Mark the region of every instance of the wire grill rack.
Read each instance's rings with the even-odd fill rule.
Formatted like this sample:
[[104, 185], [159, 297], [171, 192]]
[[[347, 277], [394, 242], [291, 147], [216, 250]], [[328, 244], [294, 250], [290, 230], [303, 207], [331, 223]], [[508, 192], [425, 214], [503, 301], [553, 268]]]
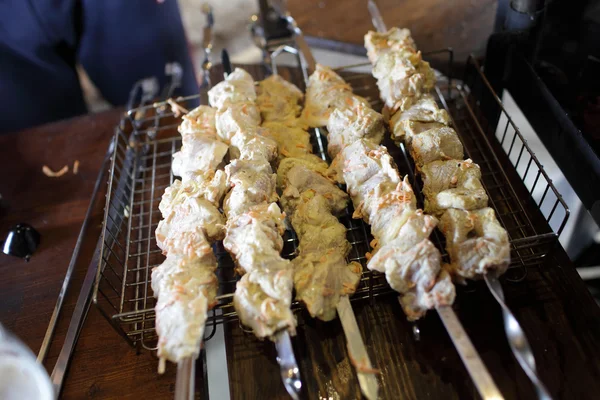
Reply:
[[[174, 179], [171, 169], [171, 157], [182, 145], [177, 129], [179, 122], [166, 101], [129, 110], [116, 130], [107, 192], [101, 253], [95, 286], [93, 301], [105, 317], [130, 344], [150, 350], [155, 349], [154, 309], [155, 301], [150, 285], [151, 271], [165, 259], [155, 242], [154, 232], [161, 217], [158, 207], [162, 194]], [[539, 264], [555, 243], [569, 215], [568, 208], [523, 137], [492, 90], [474, 59], [469, 59], [470, 75], [464, 75], [468, 86], [448, 80], [439, 82], [436, 91], [439, 101], [453, 117], [455, 127], [465, 146], [466, 154], [481, 166], [491, 205], [509, 234], [512, 248], [512, 268]], [[363, 266], [363, 278], [352, 301], [369, 300], [392, 292], [383, 275], [366, 269], [366, 253], [371, 250], [369, 230], [361, 220], [353, 220], [351, 207], [340, 220], [348, 229], [348, 241], [353, 245], [348, 261], [359, 261]], [[209, 317], [205, 341], [214, 335], [216, 324], [237, 321], [232, 299], [236, 281], [233, 261], [218, 241], [213, 247], [218, 260], [219, 301]], [[352, 85], [355, 92], [369, 100], [375, 109], [381, 110], [382, 106], [374, 80], [366, 70], [368, 63], [338, 68], [339, 73]], [[549, 226], [543, 231], [536, 230], [526, 210], [523, 196], [517, 193], [506, 170], [506, 160], [511, 160], [522, 181], [515, 183], [522, 186], [533, 176], [529, 193], [549, 224], [558, 222], [559, 228], [555, 234]], [[405, 155], [394, 144], [387, 144], [402, 173], [408, 173], [417, 192], [420, 185], [412, 172], [414, 167]], [[486, 123], [480, 102], [473, 88], [484, 92], [496, 102], [497, 123]], [[320, 130], [312, 130], [311, 134], [314, 151], [326, 160], [326, 138]], [[294, 258], [298, 241], [293, 231], [286, 231], [283, 257]], [[184, 107], [196, 105], [202, 95], [176, 99]], [[302, 306], [295, 302], [292, 307], [299, 310]], [[300, 76], [297, 86], [305, 87]], [[449, 61], [453, 53], [448, 50]]]

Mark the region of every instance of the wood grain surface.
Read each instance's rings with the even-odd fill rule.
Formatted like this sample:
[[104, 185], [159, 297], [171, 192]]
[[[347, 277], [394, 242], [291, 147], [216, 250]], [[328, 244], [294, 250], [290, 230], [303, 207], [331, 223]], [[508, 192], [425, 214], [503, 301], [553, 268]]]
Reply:
[[[457, 0], [453, 1], [437, 0], [410, 1], [406, 0], [378, 0], [376, 1], [388, 28], [394, 26], [410, 28], [413, 37], [421, 50], [430, 51], [451, 47], [456, 51], [456, 60], [463, 63], [471, 52], [479, 53], [484, 50], [489, 36], [493, 29], [497, 0]], [[363, 44], [363, 35], [373, 28], [367, 6], [367, 0], [288, 0], [289, 9], [306, 35], [321, 37], [350, 43]]]
[[[0, 137], [2, 177], [0, 191], [6, 202], [0, 226], [3, 232], [17, 222], [28, 222], [42, 233], [42, 245], [30, 262], [2, 255], [0, 259], [0, 320], [36, 352], [41, 344], [89, 199], [107, 145], [122, 112], [115, 111], [77, 118]], [[540, 376], [556, 399], [594, 399], [600, 391], [600, 312], [562, 249], [558, 247], [539, 268], [530, 268], [524, 281], [517, 283], [503, 282], [507, 302], [523, 326], [536, 356]], [[374, 367], [380, 370], [381, 399], [466, 399], [479, 397], [437, 315], [432, 313], [418, 323], [421, 339], [415, 340], [412, 324], [406, 321], [394, 295], [368, 302], [352, 303]], [[156, 373], [157, 359], [149, 352], [136, 353], [92, 306], [75, 351], [62, 397], [68, 399], [96, 399], [129, 398], [167, 399], [173, 397], [175, 367], [170, 366], [162, 377]], [[357, 381], [347, 353], [339, 321], [321, 323], [300, 312], [298, 334], [293, 343], [303, 379], [305, 398], [360, 399]], [[500, 309], [480, 282], [459, 290], [455, 310], [506, 399], [534, 398], [533, 389], [511, 353], [503, 333]], [[288, 397], [281, 383], [273, 345], [256, 339], [240, 329], [236, 322], [225, 325], [231, 395], [233, 399], [284, 399]], [[95, 207], [94, 219], [87, 234], [83, 251], [47, 363], [50, 368], [58, 354], [79, 289], [100, 231], [102, 206], [102, 200]], [[76, 160], [81, 162], [79, 173], [52, 179], [41, 174], [41, 166], [47, 164], [55, 170]], [[248, 68], [256, 77], [260, 77], [262, 68]], [[198, 384], [202, 385], [202, 371], [198, 371]]]

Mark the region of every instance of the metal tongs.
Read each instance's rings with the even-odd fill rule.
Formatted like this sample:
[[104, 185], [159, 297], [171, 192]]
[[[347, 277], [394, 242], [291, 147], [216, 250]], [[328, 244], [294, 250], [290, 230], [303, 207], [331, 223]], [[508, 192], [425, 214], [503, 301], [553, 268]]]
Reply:
[[[513, 354], [534, 385], [539, 399], [550, 400], [551, 396], [537, 375], [535, 360], [533, 353], [523, 330], [514, 315], [504, 302], [504, 293], [496, 272], [491, 272], [484, 275], [484, 279], [488, 288], [502, 309], [505, 332]], [[503, 398], [465, 332], [451, 306], [437, 308], [438, 313], [444, 324], [453, 342], [481, 395], [484, 399], [493, 398]], [[384, 32], [388, 30], [374, 0], [368, 0], [368, 8], [374, 25], [378, 32]], [[403, 145], [401, 151], [406, 152]]]
[[287, 0], [270, 0], [270, 4], [278, 15], [286, 20], [289, 28], [293, 31], [296, 42], [300, 53], [303, 57], [301, 58], [309, 74], [315, 70], [316, 62], [302, 32], [295, 20], [287, 10]]

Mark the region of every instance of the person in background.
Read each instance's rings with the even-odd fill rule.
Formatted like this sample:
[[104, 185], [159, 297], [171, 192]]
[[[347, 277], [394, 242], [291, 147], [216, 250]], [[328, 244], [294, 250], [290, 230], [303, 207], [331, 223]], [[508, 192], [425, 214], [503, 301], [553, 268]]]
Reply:
[[198, 86], [176, 0], [0, 0], [0, 133], [9, 132], [40, 124], [87, 113], [87, 109], [75, 65], [80, 64], [106, 100], [114, 106], [126, 104], [134, 83], [148, 77], [157, 77], [161, 87], [166, 84], [165, 65], [172, 62], [178, 62], [183, 70], [181, 86], [174, 94], [184, 96], [198, 93]]

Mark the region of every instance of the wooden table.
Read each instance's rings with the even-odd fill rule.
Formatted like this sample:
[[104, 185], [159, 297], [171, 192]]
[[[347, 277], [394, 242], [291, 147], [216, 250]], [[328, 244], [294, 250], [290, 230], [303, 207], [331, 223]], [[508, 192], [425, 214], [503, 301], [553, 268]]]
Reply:
[[[479, 55], [483, 55], [487, 41], [493, 30], [498, 0], [457, 0], [453, 1], [441, 0], [402, 1], [398, 0], [375, 0], [388, 28], [395, 26], [411, 29], [412, 35], [421, 50], [426, 52], [451, 47], [455, 50], [455, 60], [459, 63], [464, 63], [470, 53], [474, 52]], [[367, 5], [367, 0], [321, 0], [317, 1], [295, 0], [288, 0], [288, 8], [306, 35], [363, 45], [363, 34], [373, 28]], [[428, 61], [437, 62], [436, 58], [429, 57]]]
[[[14, 223], [28, 222], [42, 234], [41, 246], [30, 262], [6, 256], [0, 258], [0, 320], [35, 352], [39, 349], [108, 143], [122, 111], [115, 110], [51, 124], [0, 137], [0, 147], [5, 151], [0, 161], [4, 176], [0, 183], [0, 192], [7, 203], [0, 226], [4, 233]], [[568, 399], [596, 398], [600, 390], [600, 311], [562, 249], [558, 248], [540, 268], [531, 268], [525, 280], [517, 284], [504, 283], [508, 304], [522, 324], [531, 342], [541, 378], [555, 398]], [[393, 295], [369, 304], [356, 304], [354, 308], [373, 363], [382, 372], [380, 381], [382, 398], [433, 399], [458, 399], [477, 398], [476, 392], [438, 317], [433, 312], [419, 323], [421, 338], [417, 342]], [[92, 306], [78, 342], [63, 392], [65, 399], [96, 398], [173, 398], [175, 368], [170, 367], [162, 377], [156, 373], [157, 359], [150, 352], [135, 353]], [[301, 314], [298, 335], [294, 342], [308, 398], [359, 399], [358, 385], [347, 355], [339, 322], [315, 322]], [[532, 387], [511, 353], [503, 333], [500, 309], [481, 285], [475, 285], [474, 290], [459, 293], [455, 308], [460, 319], [506, 398], [534, 398]], [[235, 323], [225, 326], [231, 393], [233, 399], [286, 399], [287, 395], [281, 383], [272, 344], [256, 340], [241, 331]], [[48, 356], [47, 366], [52, 367], [59, 352], [78, 293], [100, 230], [102, 205], [100, 200], [96, 207], [56, 336]], [[55, 170], [80, 160], [79, 174], [48, 179], [40, 170], [45, 163]]]

